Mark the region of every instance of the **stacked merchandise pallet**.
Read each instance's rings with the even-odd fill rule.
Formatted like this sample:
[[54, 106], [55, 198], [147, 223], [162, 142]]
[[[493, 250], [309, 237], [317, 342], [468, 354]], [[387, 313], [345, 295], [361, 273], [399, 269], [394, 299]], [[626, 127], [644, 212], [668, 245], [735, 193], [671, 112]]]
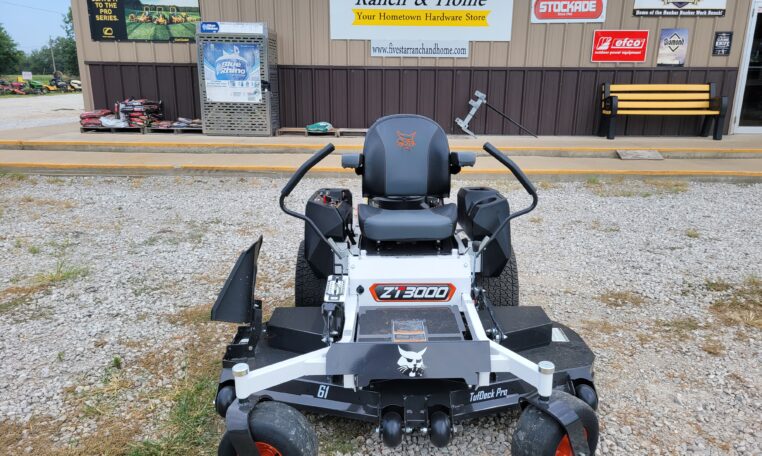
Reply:
[[98, 109], [93, 111], [87, 111], [80, 114], [80, 118], [81, 132], [109, 132], [113, 133], [122, 132], [134, 132], [141, 133], [143, 128], [137, 127], [130, 127], [129, 123], [114, 115], [112, 111], [108, 109]]
[[150, 127], [153, 123], [163, 121], [162, 101], [155, 101], [147, 99], [135, 99], [131, 98], [115, 104], [115, 111], [119, 113], [121, 119], [127, 122], [129, 127], [138, 128]]
[[174, 121], [167, 120], [153, 123], [151, 126], [145, 129], [145, 133], [174, 133], [178, 134], [183, 133], [202, 133], [202, 124], [201, 119], [190, 119], [181, 117]]

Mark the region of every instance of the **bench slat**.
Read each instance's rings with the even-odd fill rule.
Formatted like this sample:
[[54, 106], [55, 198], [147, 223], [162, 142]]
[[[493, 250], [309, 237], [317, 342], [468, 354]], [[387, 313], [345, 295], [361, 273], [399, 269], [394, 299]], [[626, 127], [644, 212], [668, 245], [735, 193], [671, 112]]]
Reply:
[[[704, 110], [649, 110], [628, 109], [624, 110], [618, 110], [617, 114], [620, 115], [704, 115], [715, 116], [721, 113], [718, 111]], [[603, 110], [603, 114], [610, 115], [611, 111]]]
[[620, 101], [627, 100], [709, 100], [711, 95], [707, 92], [703, 92], [701, 93], [611, 93], [612, 96], [617, 96]]
[[636, 108], [649, 108], [656, 109], [660, 108], [665, 109], [691, 108], [698, 109], [707, 109], [711, 106], [709, 101], [620, 101], [618, 104], [619, 109]]
[[611, 92], [619, 91], [626, 92], [669, 92], [673, 91], [678, 92], [709, 92], [710, 88], [710, 84], [612, 84], [609, 86]]

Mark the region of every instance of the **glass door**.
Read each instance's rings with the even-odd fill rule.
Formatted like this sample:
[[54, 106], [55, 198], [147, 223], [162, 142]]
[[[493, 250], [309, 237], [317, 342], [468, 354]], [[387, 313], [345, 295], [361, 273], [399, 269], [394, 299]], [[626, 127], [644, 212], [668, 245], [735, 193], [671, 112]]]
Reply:
[[743, 56], [744, 62], [741, 68], [742, 74], [741, 82], [742, 92], [740, 99], [740, 107], [737, 111], [736, 117], [737, 125], [735, 133], [762, 133], [762, 1], [756, 0], [753, 6], [749, 34], [746, 41], [746, 46]]

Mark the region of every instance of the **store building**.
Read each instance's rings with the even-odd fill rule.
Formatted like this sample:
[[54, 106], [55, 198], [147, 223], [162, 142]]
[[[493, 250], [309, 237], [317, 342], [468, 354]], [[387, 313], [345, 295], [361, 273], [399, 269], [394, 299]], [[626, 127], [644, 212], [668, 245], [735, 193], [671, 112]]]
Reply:
[[[167, 117], [200, 117], [197, 52], [193, 39], [149, 24], [167, 21], [177, 29], [193, 30], [197, 21], [262, 22], [277, 36], [280, 126], [298, 128], [317, 121], [328, 121], [337, 127], [365, 128], [382, 115], [409, 111], [435, 118], [449, 133], [461, 132], [453, 120], [466, 114], [475, 89], [485, 93], [490, 103], [540, 135], [595, 135], [600, 118], [600, 87], [602, 83], [715, 83], [719, 93], [728, 97], [731, 105], [726, 122], [726, 132], [762, 132], [762, 19], [762, 0], [693, 0], [680, 2], [657, 0], [285, 0], [72, 0], [86, 108], [104, 107], [128, 96], [162, 99]], [[619, 124], [619, 135], [695, 135], [702, 119], [693, 117], [632, 116]], [[494, 113], [480, 112], [470, 126], [475, 133], [518, 134], [517, 128]], [[427, 54], [433, 52], [454, 57], [382, 57], [378, 55]], [[613, 52], [616, 47], [631, 47], [627, 52]], [[198, 11], [201, 18], [190, 18]]]

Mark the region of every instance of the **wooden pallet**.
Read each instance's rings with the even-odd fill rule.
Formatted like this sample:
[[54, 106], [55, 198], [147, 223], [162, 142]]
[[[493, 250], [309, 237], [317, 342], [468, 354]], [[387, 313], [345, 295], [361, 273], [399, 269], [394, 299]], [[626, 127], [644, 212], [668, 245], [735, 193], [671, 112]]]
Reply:
[[198, 134], [203, 133], [202, 128], [182, 127], [175, 128], [175, 127], [166, 128], [162, 128], [146, 127], [144, 131], [146, 133], [161, 133], [168, 134], [166, 133], [182, 134], [193, 133]]
[[143, 127], [111, 127], [81, 126], [80, 131], [82, 133], [100, 132], [109, 133], [143, 133]]
[[367, 135], [367, 129], [363, 128], [339, 128], [337, 131], [337, 136], [341, 137], [342, 136], [350, 137], [363, 136]]
[[328, 135], [339, 136], [338, 129], [331, 129], [326, 132], [310, 132], [305, 128], [301, 128], [285, 127], [277, 130], [277, 136], [289, 135], [318, 136], [326, 136]]

